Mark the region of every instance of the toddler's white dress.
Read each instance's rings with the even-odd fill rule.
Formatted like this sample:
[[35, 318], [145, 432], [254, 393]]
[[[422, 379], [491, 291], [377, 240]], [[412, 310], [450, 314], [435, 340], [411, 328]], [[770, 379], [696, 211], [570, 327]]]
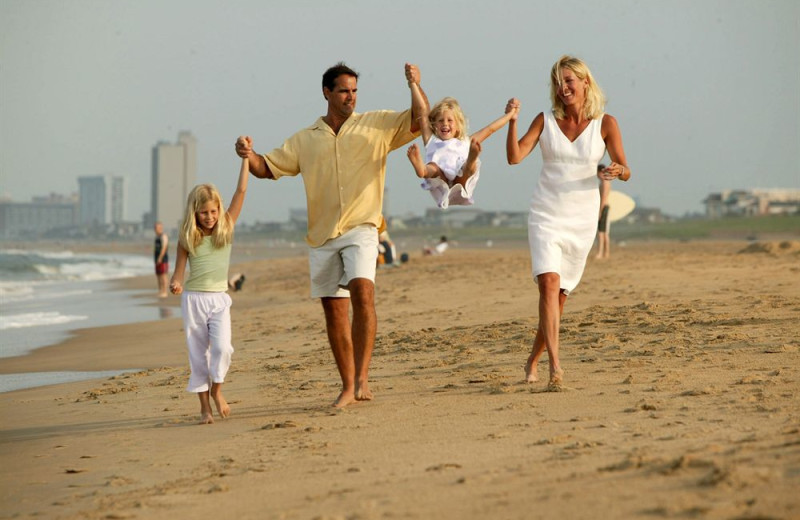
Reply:
[[[462, 168], [469, 154], [470, 141], [454, 138], [443, 141], [433, 134], [425, 146], [426, 154], [426, 164], [432, 162], [438, 165], [450, 183], [462, 175]], [[450, 205], [470, 205], [474, 203], [473, 193], [479, 177], [480, 160], [478, 159], [476, 172], [468, 179], [465, 186], [457, 183], [452, 186], [440, 178], [423, 179], [421, 186], [430, 193], [436, 203], [440, 208], [445, 209]]]
[[597, 166], [605, 152], [605, 144], [601, 136], [602, 115], [589, 123], [582, 133], [572, 142], [563, 134], [552, 113], [545, 113], [544, 127], [539, 142], [542, 151], [543, 165], [536, 189], [532, 197], [528, 223], [528, 231], [534, 280], [542, 273], [553, 272], [560, 274], [561, 288], [568, 294], [579, 284], [596, 233], [600, 199], [597, 184]]

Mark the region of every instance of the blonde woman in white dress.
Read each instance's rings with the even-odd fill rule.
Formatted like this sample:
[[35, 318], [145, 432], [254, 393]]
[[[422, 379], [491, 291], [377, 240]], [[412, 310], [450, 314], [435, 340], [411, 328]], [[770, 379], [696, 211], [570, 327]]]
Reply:
[[[576, 57], [562, 56], [551, 68], [551, 111], [537, 115], [524, 135], [518, 139], [516, 127], [521, 103], [515, 98], [509, 100], [505, 112], [514, 114], [509, 122], [507, 138], [507, 157], [509, 164], [519, 164], [540, 142], [544, 164], [532, 199], [529, 217], [529, 242], [531, 251], [533, 275], [539, 290], [539, 322], [532, 349], [525, 366], [526, 382], [538, 382], [537, 369], [539, 360], [546, 349], [549, 359], [549, 390], [561, 390], [564, 372], [559, 361], [559, 334], [560, 322], [567, 296], [578, 285], [595, 236], [599, 206], [597, 178], [628, 180], [631, 174], [626, 161], [621, 135], [616, 119], [604, 113], [605, 97], [585, 63]], [[612, 163], [598, 173], [596, 167], [607, 150]]]

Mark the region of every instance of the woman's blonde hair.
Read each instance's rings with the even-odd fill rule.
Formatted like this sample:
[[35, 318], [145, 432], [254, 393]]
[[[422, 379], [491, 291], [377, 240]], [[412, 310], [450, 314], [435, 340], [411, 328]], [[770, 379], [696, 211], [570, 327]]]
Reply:
[[234, 227], [229, 216], [225, 211], [224, 204], [216, 187], [212, 184], [202, 184], [195, 187], [190, 193], [188, 197], [183, 221], [181, 226], [179, 240], [181, 245], [190, 255], [194, 254], [194, 250], [202, 241], [204, 236], [197, 223], [196, 213], [208, 202], [215, 202], [220, 210], [218, 220], [212, 231], [212, 243], [215, 248], [220, 248], [232, 243]]
[[457, 100], [451, 97], [446, 97], [434, 105], [429, 114], [428, 119], [428, 123], [432, 132], [435, 136], [434, 127], [434, 120], [444, 111], [449, 109], [452, 113], [458, 127], [454, 133], [454, 137], [460, 139], [464, 140], [468, 138], [467, 129], [467, 120]]
[[606, 99], [604, 93], [594, 79], [587, 65], [580, 59], [572, 56], [564, 55], [554, 64], [551, 70], [551, 76], [550, 95], [553, 113], [558, 120], [565, 117], [564, 105], [558, 96], [558, 90], [563, 80], [562, 75], [562, 69], [566, 68], [570, 70], [581, 80], [587, 80], [584, 104], [583, 108], [585, 117], [589, 119], [595, 119], [602, 115], [605, 108]]

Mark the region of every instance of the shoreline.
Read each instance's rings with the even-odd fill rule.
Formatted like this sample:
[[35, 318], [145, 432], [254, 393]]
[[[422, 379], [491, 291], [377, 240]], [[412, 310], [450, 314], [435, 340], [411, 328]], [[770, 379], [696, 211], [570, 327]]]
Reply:
[[584, 278], [568, 301], [561, 327], [565, 391], [546, 393], [546, 361], [539, 365], [540, 384], [524, 385], [522, 368], [534, 333], [537, 301], [527, 250], [452, 248], [439, 257], [413, 256], [408, 265], [377, 271], [378, 332], [369, 381], [376, 400], [336, 410], [330, 406], [340, 386], [318, 302], [309, 298], [307, 263], [291, 257], [241, 263], [248, 277], [244, 290], [233, 294], [234, 357], [225, 390], [233, 415], [210, 426], [198, 426], [198, 399], [184, 391], [189, 369], [178, 317], [148, 328], [135, 324], [90, 330], [40, 354], [39, 364], [104, 367], [143, 361], [153, 368], [109, 378], [4, 393], [1, 408], [0, 447], [5, 463], [0, 475], [0, 517], [77, 519], [124, 518], [166, 519], [207, 514], [247, 518], [527, 518], [535, 500], [539, 519], [578, 518], [591, 511], [608, 518], [678, 518], [703, 513], [704, 518], [791, 518], [799, 512], [800, 420], [795, 406], [800, 395], [797, 280], [800, 242], [789, 247], [740, 242], [646, 243], [613, 248], [611, 261], [589, 260]]

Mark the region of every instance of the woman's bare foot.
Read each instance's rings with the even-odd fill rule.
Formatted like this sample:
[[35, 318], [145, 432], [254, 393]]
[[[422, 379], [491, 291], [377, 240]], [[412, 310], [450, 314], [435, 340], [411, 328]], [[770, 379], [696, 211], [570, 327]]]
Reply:
[[206, 411], [208, 412], [202, 412], [201, 415], [201, 419], [199, 423], [197, 424], [213, 424], [214, 422], [213, 415], [211, 411]]
[[540, 381], [537, 373], [538, 363], [534, 363], [534, 354], [531, 354], [528, 359], [525, 365], [524, 369], [525, 371], [526, 383], [532, 383]]
[[560, 391], [562, 388], [564, 371], [559, 368], [550, 373], [550, 379], [548, 385], [548, 390], [553, 391]]
[[343, 391], [337, 398], [334, 402], [332, 406], [336, 408], [343, 408], [357, 401], [355, 395], [352, 391], [346, 391], [348, 392]]

